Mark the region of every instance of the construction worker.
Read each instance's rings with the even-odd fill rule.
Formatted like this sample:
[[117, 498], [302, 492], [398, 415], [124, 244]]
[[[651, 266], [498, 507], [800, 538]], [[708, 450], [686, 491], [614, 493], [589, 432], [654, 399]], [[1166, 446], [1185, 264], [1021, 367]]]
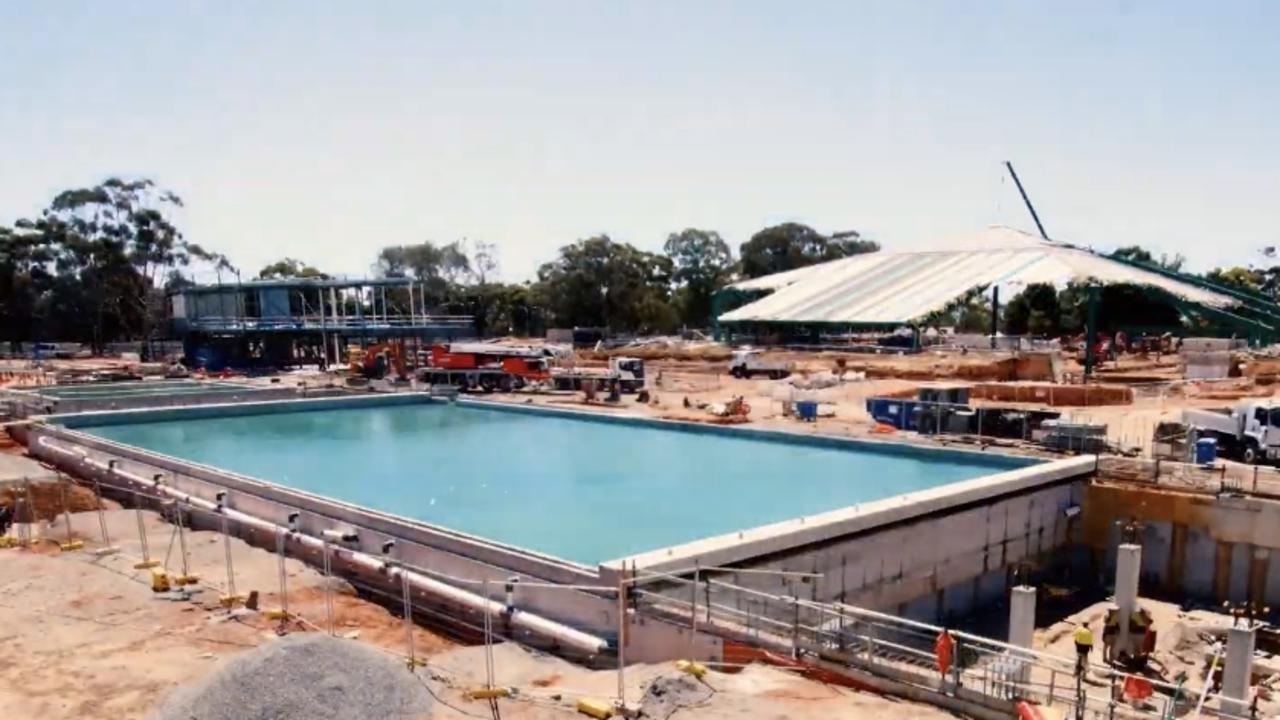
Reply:
[[1089, 656], [1092, 650], [1094, 641], [1093, 634], [1086, 624], [1080, 622], [1073, 636], [1077, 652], [1077, 662], [1076, 671], [1077, 675], [1083, 675], [1088, 666], [1089, 660]]
[[0, 536], [6, 535], [12, 523], [12, 514], [8, 506], [0, 506]]
[[954, 639], [951, 635], [948, 630], [944, 628], [938, 635], [935, 641], [935, 653], [938, 667], [943, 681], [945, 682], [947, 674], [951, 666], [955, 643]]

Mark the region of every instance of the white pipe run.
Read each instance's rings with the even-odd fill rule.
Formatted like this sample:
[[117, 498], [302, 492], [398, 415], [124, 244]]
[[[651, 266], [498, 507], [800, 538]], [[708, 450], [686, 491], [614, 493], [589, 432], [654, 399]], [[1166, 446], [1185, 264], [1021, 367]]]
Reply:
[[330, 545], [320, 539], [283, 528], [273, 523], [185, 493], [82, 455], [67, 448], [57, 446], [48, 437], [40, 437], [36, 443], [37, 449], [43, 449], [99, 472], [163, 493], [175, 499], [224, 515], [229, 519], [273, 533], [283, 532], [304, 545], [321, 552], [331, 547], [352, 562], [377, 573], [387, 572], [392, 578], [403, 573], [411, 586], [420, 591], [498, 618], [508, 617], [513, 625], [542, 636], [551, 638], [564, 645], [589, 654], [597, 654], [609, 647], [605, 640], [541, 616], [512, 608], [509, 614], [505, 605], [412, 571], [390, 566], [384, 559], [362, 552]]

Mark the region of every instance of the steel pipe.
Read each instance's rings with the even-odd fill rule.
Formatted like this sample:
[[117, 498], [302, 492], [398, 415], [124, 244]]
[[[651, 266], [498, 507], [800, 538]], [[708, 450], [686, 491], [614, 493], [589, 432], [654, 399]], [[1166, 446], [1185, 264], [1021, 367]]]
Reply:
[[[337, 555], [360, 567], [395, 578], [402, 574], [411, 586], [421, 592], [481, 613], [508, 619], [512, 625], [553, 640], [577, 651], [595, 655], [607, 649], [608, 641], [539, 615], [507, 606], [410, 570], [398, 567], [388, 568], [385, 560], [359, 551], [331, 546]], [[324, 550], [325, 541], [250, 515], [157, 483], [151, 479], [122, 470], [110, 463], [98, 461], [56, 444], [49, 438], [41, 436], [32, 446], [35, 455], [56, 462], [54, 458], [69, 461], [72, 467], [78, 467], [91, 473], [99, 473], [108, 478], [119, 478], [211, 512], [224, 514], [228, 519], [272, 533], [285, 532], [305, 546], [317, 551]]]

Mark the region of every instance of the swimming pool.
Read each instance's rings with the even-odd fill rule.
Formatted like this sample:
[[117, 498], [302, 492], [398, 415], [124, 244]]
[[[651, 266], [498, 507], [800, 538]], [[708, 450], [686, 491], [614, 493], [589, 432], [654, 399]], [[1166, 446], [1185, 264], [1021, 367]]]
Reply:
[[108, 398], [125, 398], [156, 395], [176, 395], [198, 393], [229, 393], [251, 391], [257, 389], [253, 386], [222, 381], [203, 381], [187, 379], [173, 379], [167, 380], [93, 383], [58, 385], [39, 388], [33, 392], [39, 395], [60, 400], [92, 400]]
[[414, 404], [206, 418], [79, 427], [83, 432], [186, 460], [215, 466], [329, 497], [431, 523], [586, 564], [591, 564], [715, 535], [925, 489], [1032, 464], [1034, 460], [995, 455], [878, 449], [809, 439], [794, 441], [765, 440], [728, 432], [692, 432], [650, 424], [607, 422], [581, 417], [464, 405]]

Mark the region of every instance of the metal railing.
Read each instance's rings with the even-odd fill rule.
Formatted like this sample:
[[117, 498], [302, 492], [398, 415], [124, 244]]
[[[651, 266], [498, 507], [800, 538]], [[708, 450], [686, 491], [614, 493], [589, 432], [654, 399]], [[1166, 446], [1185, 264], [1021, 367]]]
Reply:
[[174, 319], [175, 324], [185, 324], [191, 328], [208, 331], [249, 330], [277, 331], [282, 330], [323, 330], [327, 331], [441, 327], [465, 329], [473, 326], [472, 316], [406, 314], [367, 316], [323, 316], [312, 314], [262, 317], [226, 316], [206, 316]]
[[1206, 465], [1163, 459], [1108, 457], [1099, 458], [1100, 477], [1107, 480], [1139, 483], [1177, 490], [1217, 495], [1228, 493], [1280, 499], [1280, 469], [1266, 466], [1219, 462]]
[[[665, 610], [669, 617], [686, 616], [692, 629], [714, 630], [765, 647], [789, 651], [794, 659], [814, 658], [1007, 711], [1019, 699], [1066, 710], [1067, 717], [1114, 718], [1169, 718], [1182, 715], [1202, 702], [1204, 716], [1244, 720], [1249, 714], [1232, 714], [1242, 704], [1229, 698], [1149, 677], [1128, 674], [1103, 664], [1089, 663], [1083, 673], [1077, 673], [1077, 658], [1021, 647], [967, 632], [947, 629], [954, 643], [952, 661], [944, 677], [934, 647], [943, 627], [837, 602], [820, 602], [799, 597], [810, 584], [802, 578], [785, 583], [786, 592], [774, 593], [733, 585], [714, 578], [712, 572], [693, 570], [697, 580], [664, 573], [647, 573], [652, 586], [637, 593], [637, 602], [656, 611]], [[1138, 705], [1125, 700], [1122, 691], [1131, 677], [1150, 684], [1153, 693]]]

